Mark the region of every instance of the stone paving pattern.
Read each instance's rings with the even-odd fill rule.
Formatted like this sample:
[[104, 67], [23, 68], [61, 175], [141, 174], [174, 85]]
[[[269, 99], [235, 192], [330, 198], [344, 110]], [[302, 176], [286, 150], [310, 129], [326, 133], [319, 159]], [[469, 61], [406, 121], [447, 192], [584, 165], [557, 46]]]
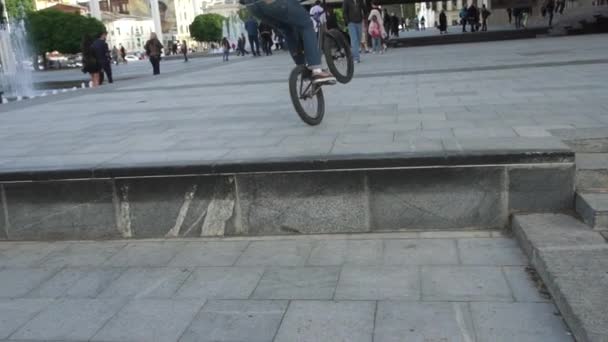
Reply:
[[573, 341], [553, 304], [540, 295], [525, 271], [527, 260], [515, 241], [497, 232], [465, 232], [453, 231], [330, 236], [323, 235], [289, 238], [270, 237], [221, 239], [36, 243], [32, 242], [0, 242], [0, 341], [222, 341], [451, 341], [502, 341], [557, 342]]
[[[171, 71], [156, 78], [149, 76], [118, 83], [100, 90], [87, 90], [68, 96], [48, 97], [39, 102], [24, 102], [0, 108], [0, 145], [0, 171], [133, 166], [168, 164], [200, 163], [308, 156], [328, 156], [396, 152], [427, 153], [493, 151], [508, 149], [539, 150], [564, 146], [548, 130], [608, 126], [608, 100], [606, 93], [608, 39], [606, 35], [585, 36], [397, 49], [383, 55], [365, 55], [362, 63], [356, 66], [355, 77], [350, 84], [325, 88], [327, 113], [322, 126], [309, 127], [299, 120], [291, 105], [287, 90], [287, 78], [292, 64], [285, 54], [256, 59], [247, 57], [223, 64], [210, 58], [193, 59], [189, 64], [171, 60], [163, 64]], [[150, 71], [140, 66], [141, 72]]]

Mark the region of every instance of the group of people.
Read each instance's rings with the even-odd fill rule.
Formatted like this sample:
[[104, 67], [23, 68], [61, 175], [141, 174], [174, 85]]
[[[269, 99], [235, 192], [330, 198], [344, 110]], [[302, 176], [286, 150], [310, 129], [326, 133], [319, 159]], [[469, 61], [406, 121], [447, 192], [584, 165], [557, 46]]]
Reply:
[[473, 2], [469, 7], [463, 6], [459, 14], [460, 19], [462, 27], [462, 32], [467, 32], [466, 27], [470, 24], [470, 32], [476, 32], [480, 30], [483, 31], [487, 31], [487, 20], [492, 13], [487, 9], [485, 3], [480, 10]]
[[[91, 75], [91, 87], [97, 87], [103, 84], [105, 77], [109, 83], [113, 83], [112, 70], [111, 66], [112, 62], [121, 59], [126, 63], [126, 50], [121, 45], [120, 50], [114, 47], [111, 52], [106, 41], [107, 37], [107, 31], [103, 31], [95, 38], [88, 35], [84, 36], [81, 43], [82, 61], [83, 66], [82, 72]], [[159, 67], [163, 46], [157, 38], [156, 34], [152, 33], [150, 38], [146, 43], [144, 47], [147, 55], [152, 65], [154, 75], [160, 74], [160, 67]]]
[[258, 23], [252, 16], [245, 22], [244, 26], [248, 36], [246, 38], [244, 34], [242, 34], [237, 43], [237, 55], [245, 55], [250, 53], [245, 48], [248, 39], [250, 46], [251, 52], [253, 56], [261, 56], [260, 47], [263, 53], [267, 56], [273, 55], [272, 54], [274, 44], [275, 49], [284, 49], [284, 38], [281, 32], [275, 29], [270, 25], [264, 21]]

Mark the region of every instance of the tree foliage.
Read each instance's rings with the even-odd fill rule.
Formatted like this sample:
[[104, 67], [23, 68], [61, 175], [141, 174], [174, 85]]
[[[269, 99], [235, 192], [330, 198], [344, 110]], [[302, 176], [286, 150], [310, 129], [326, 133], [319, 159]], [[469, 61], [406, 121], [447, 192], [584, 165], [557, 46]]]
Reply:
[[62, 53], [76, 53], [80, 52], [80, 46], [83, 36], [87, 36], [95, 37], [105, 30], [103, 23], [96, 19], [91, 17], [82, 16], [78, 14], [66, 13], [54, 10], [43, 10], [41, 11], [28, 13], [26, 20], [27, 29], [33, 46], [38, 54], [44, 54], [45, 52], [58, 51]]
[[191, 37], [200, 42], [205, 42], [218, 41], [222, 39], [222, 28], [225, 18], [218, 14], [209, 13], [209, 14], [198, 15], [194, 20], [190, 26], [190, 31]]
[[0, 0], [0, 2], [4, 2], [5, 6], [5, 10], [8, 15], [11, 19], [20, 18], [22, 14], [26, 14], [33, 11], [35, 8], [34, 4], [34, 0]]
[[239, 18], [243, 21], [245, 21], [251, 17], [251, 13], [249, 11], [246, 7], [242, 7], [237, 11]]

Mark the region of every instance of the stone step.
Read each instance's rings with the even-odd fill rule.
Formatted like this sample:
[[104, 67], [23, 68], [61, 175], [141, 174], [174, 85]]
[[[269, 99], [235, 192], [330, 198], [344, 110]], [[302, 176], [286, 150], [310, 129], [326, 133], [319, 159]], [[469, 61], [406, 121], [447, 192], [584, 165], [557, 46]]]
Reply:
[[606, 342], [608, 334], [608, 278], [605, 273], [608, 268], [608, 245], [602, 236], [571, 216], [560, 214], [531, 214], [529, 215], [514, 215], [512, 222], [512, 229], [522, 248], [529, 258], [531, 264], [537, 271], [553, 298], [564, 319], [578, 342]]
[[594, 192], [608, 191], [608, 153], [576, 153], [576, 165], [577, 169], [576, 180], [576, 186], [579, 191], [596, 191]]
[[604, 230], [608, 229], [608, 193], [588, 192], [577, 192], [576, 197], [576, 205], [575, 203], [576, 210], [586, 224], [587, 223], [591, 228]]
[[608, 153], [608, 127], [594, 127], [592, 128], [566, 129], [559, 129], [551, 130], [551, 134], [558, 137], [576, 153]]

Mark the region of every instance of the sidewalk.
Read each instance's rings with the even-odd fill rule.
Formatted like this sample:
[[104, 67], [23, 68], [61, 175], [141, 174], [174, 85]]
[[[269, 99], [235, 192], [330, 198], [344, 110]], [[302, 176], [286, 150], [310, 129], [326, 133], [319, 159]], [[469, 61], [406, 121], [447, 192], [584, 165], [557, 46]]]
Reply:
[[436, 232], [292, 237], [238, 238], [229, 239], [35, 243], [0, 242], [0, 313], [0, 340], [153, 341], [373, 341], [483, 341], [558, 342], [572, 340], [553, 304], [539, 293], [525, 271], [526, 259], [514, 240], [493, 232]]

